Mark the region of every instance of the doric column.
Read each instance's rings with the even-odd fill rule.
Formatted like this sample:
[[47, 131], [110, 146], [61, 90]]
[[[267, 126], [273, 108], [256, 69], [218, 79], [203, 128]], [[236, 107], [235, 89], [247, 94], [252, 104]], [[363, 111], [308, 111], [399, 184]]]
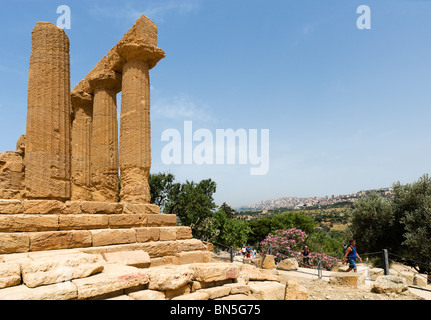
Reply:
[[119, 173], [118, 150], [118, 137], [117, 108], [116, 95], [121, 89], [121, 75], [112, 71], [104, 71], [94, 74], [89, 80], [90, 85], [94, 88], [93, 117], [91, 145], [91, 175], [92, 197], [92, 201], [118, 202], [119, 190]]
[[70, 118], [71, 110], [69, 40], [64, 31], [53, 24], [46, 22], [38, 22], [32, 31], [32, 49], [30, 61], [28, 88], [28, 100], [26, 142], [26, 154], [25, 158], [26, 170], [25, 182], [26, 186], [27, 198], [38, 199], [57, 199], [62, 200], [69, 199], [71, 194], [70, 173], [70, 139], [71, 123]]
[[120, 195], [121, 201], [127, 202], [150, 203], [150, 193], [148, 181], [151, 164], [151, 135], [150, 112], [150, 89], [149, 70], [155, 66], [159, 60], [165, 57], [165, 53], [157, 47], [157, 26], [146, 17], [142, 17], [133, 28], [117, 45], [118, 52], [125, 60], [122, 73], [122, 95], [120, 125], [120, 157], [121, 191]]
[[76, 201], [91, 201], [91, 173], [90, 169], [91, 157], [92, 114], [93, 108], [93, 98], [90, 94], [82, 92], [72, 92], [71, 96], [73, 113], [72, 127], [71, 170], [71, 200]]

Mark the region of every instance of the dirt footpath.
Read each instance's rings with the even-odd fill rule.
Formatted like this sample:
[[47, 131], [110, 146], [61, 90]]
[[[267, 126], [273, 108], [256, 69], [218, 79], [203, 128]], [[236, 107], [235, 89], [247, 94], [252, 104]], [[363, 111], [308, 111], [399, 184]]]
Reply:
[[[297, 271], [277, 271], [291, 278], [296, 279], [298, 283], [307, 289], [309, 296], [308, 300], [431, 300], [431, 292], [413, 288], [410, 287], [409, 290], [399, 294], [392, 293], [388, 294], [379, 294], [371, 292], [372, 285], [373, 281], [367, 279], [364, 288], [356, 288], [331, 284], [329, 282], [329, 278], [330, 272], [323, 272], [323, 276], [320, 280], [317, 275], [317, 270], [302, 268]], [[426, 288], [430, 290], [431, 288]]]

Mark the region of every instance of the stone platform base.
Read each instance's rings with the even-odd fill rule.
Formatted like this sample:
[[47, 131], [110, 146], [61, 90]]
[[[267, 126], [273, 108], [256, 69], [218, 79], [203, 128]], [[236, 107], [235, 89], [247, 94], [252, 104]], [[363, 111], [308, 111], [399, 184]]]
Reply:
[[[4, 255], [0, 264], [0, 300], [154, 300], [236, 300], [283, 300], [292, 297], [292, 283], [282, 283], [276, 271], [262, 270], [254, 266], [231, 263], [210, 263], [212, 253], [202, 250], [200, 240], [180, 240], [177, 249], [182, 251], [164, 258], [170, 257], [170, 265], [157, 266], [160, 261], [156, 256], [163, 254], [173, 254], [162, 251], [143, 251], [149, 248], [139, 244], [131, 245], [109, 246], [102, 248], [61, 250], [57, 251]], [[147, 245], [158, 246], [155, 242]], [[196, 262], [190, 263], [190, 258]], [[305, 300], [308, 296], [302, 296]]]
[[150, 204], [94, 202], [86, 201], [72, 201], [64, 202], [52, 200], [0, 200], [0, 254], [18, 253], [62, 249], [95, 247], [122, 244], [141, 243], [155, 241], [170, 241], [192, 239], [190, 227], [176, 227], [177, 220], [175, 215], [159, 214], [159, 207]]

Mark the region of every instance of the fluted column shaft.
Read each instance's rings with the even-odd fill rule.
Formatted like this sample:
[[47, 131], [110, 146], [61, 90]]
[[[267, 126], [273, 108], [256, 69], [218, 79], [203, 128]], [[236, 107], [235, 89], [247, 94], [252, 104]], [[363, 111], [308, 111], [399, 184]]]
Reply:
[[72, 96], [73, 119], [72, 124], [72, 138], [71, 161], [71, 179], [72, 185], [71, 196], [71, 200], [76, 201], [91, 201], [91, 173], [90, 169], [91, 157], [92, 116], [93, 102], [91, 97], [84, 99]]
[[25, 179], [27, 198], [34, 199], [57, 199], [62, 200], [70, 198], [71, 194], [70, 173], [70, 138], [71, 124], [70, 117], [71, 111], [69, 39], [63, 30], [50, 23], [37, 23], [32, 33], [32, 51], [30, 59], [30, 64], [28, 88], [28, 102], [26, 140], [26, 174]]
[[122, 98], [120, 122], [120, 158], [121, 180], [121, 201], [150, 203], [150, 193], [148, 181], [151, 164], [151, 132], [150, 109], [150, 93], [149, 68], [146, 62], [138, 60], [133, 60], [125, 64], [123, 69], [122, 92]]
[[119, 170], [118, 145], [117, 101], [116, 96], [120, 89], [120, 81], [114, 79], [115, 85], [109, 80], [104, 79], [99, 81], [93, 81], [94, 85], [93, 120], [91, 144], [91, 174], [92, 196], [92, 201], [118, 202], [119, 192]]

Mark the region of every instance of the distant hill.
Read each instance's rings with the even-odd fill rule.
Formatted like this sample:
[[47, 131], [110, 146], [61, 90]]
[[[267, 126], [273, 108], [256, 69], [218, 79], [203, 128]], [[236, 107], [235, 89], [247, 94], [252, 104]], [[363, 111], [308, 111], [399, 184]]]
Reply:
[[393, 194], [393, 189], [389, 187], [387, 188], [383, 188], [371, 190], [363, 190], [355, 193], [343, 195], [336, 195], [321, 197], [310, 197], [306, 198], [290, 197], [285, 197], [276, 199], [261, 201], [255, 204], [249, 206], [245, 205], [237, 209], [237, 211], [254, 211], [271, 210], [283, 208], [290, 209], [299, 209], [309, 207], [330, 206], [338, 203], [349, 202], [354, 202], [361, 197], [365, 197], [374, 192], [380, 193], [382, 196], [390, 198]]

